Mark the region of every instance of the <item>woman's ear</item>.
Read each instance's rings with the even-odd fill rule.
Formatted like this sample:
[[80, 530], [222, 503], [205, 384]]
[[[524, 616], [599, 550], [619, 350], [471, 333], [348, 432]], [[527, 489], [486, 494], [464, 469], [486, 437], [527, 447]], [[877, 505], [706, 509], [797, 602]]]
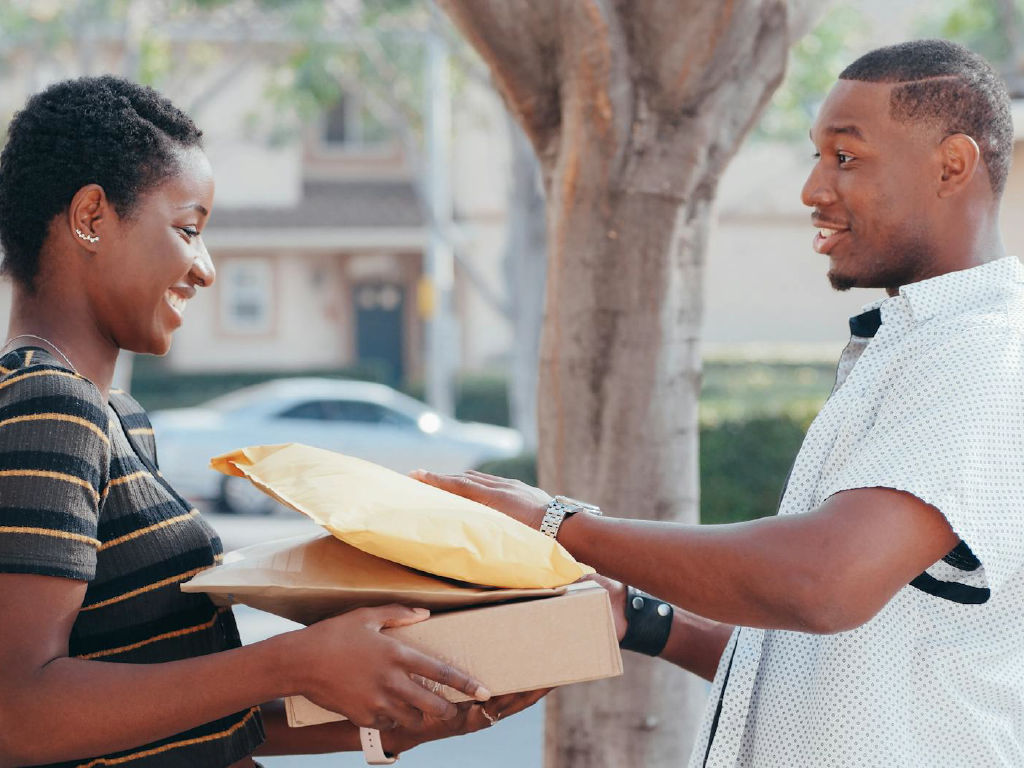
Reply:
[[105, 230], [109, 231], [111, 211], [109, 202], [102, 187], [97, 184], [89, 184], [80, 189], [74, 196], [68, 209], [67, 223], [71, 236], [82, 248], [94, 253], [99, 248]]

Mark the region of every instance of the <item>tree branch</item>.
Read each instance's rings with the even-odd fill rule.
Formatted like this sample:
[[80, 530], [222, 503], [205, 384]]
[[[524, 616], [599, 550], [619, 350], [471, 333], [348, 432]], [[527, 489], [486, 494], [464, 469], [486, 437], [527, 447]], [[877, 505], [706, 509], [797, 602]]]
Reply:
[[818, 0], [722, 0], [716, 3], [699, 0], [646, 0], [643, 13], [638, 13], [633, 0], [615, 0], [616, 11], [626, 32], [630, 47], [630, 53], [647, 77], [658, 85], [648, 91], [662, 96], [651, 104], [652, 108], [670, 116], [698, 109], [702, 96], [719, 85], [724, 78], [746, 77], [750, 73], [737, 73], [728, 63], [739, 51], [749, 48], [751, 39], [768, 15], [780, 15], [786, 19], [787, 46], [810, 30], [831, 3]]
[[528, 0], [437, 0], [438, 4], [477, 51], [493, 73], [495, 82], [508, 107], [517, 117], [539, 154], [544, 155], [550, 142], [556, 135], [561, 120], [558, 93], [558, 67], [556, 42], [558, 33], [558, 1], [532, 2]]

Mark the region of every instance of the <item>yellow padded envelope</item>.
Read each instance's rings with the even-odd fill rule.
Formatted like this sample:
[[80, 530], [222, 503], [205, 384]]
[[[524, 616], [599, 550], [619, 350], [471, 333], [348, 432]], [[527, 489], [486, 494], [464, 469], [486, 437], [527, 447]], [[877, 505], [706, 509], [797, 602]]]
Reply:
[[246, 447], [212, 459], [211, 467], [225, 474], [248, 478], [260, 490], [314, 520], [341, 540], [369, 554], [425, 572], [473, 584], [518, 589], [553, 588], [571, 583], [594, 570], [575, 561], [555, 540], [488, 507], [425, 484], [371, 462], [300, 444]]

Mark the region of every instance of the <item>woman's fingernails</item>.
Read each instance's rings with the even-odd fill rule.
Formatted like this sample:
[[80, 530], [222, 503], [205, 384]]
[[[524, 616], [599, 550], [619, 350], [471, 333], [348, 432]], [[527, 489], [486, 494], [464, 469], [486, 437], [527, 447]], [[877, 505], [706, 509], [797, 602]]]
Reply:
[[491, 694], [488, 689], [481, 685], [482, 686], [478, 686], [473, 694], [474, 698], [479, 701], [486, 701], [491, 698]]

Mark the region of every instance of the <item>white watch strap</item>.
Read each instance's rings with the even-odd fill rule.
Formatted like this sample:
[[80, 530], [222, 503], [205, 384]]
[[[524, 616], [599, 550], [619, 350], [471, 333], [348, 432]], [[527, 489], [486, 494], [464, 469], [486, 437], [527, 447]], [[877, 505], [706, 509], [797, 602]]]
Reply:
[[396, 757], [387, 757], [382, 747], [379, 730], [366, 728], [359, 728], [360, 739], [365, 759], [369, 765], [389, 765], [395, 763], [397, 759]]

